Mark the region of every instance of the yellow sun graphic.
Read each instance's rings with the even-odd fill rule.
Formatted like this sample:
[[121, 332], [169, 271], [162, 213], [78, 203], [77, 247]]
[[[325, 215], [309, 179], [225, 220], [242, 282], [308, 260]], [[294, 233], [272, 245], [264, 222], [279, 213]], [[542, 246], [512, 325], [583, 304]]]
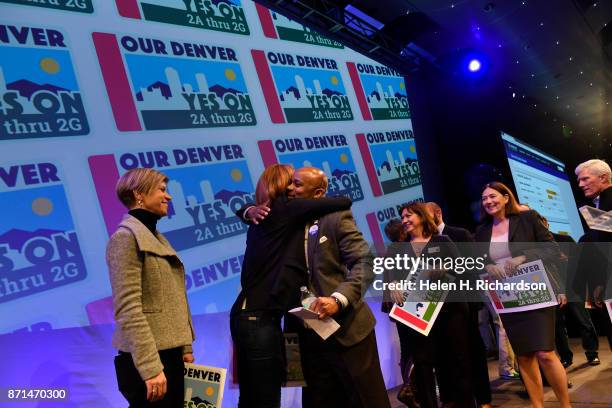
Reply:
[[47, 216], [52, 213], [53, 209], [53, 203], [47, 198], [43, 197], [39, 197], [32, 201], [32, 209], [33, 213], [39, 216]]
[[230, 68], [226, 68], [224, 73], [226, 78], [231, 81], [235, 81], [236, 79], [236, 74], [234, 70]]
[[60, 66], [57, 60], [56, 60], [52, 58], [44, 58], [40, 60], [40, 66], [41, 70], [48, 74], [57, 74], [60, 70]]
[[414, 145], [411, 145], [409, 148], [409, 149], [411, 153], [415, 153], [416, 150]]
[[330, 78], [331, 83], [335, 86], [337, 86], [339, 82], [338, 78], [335, 75]]
[[401, 90], [405, 89], [405, 84], [404, 82], [400, 82], [399, 86]]
[[343, 152], [340, 156], [340, 161], [343, 163], [348, 163], [348, 156], [344, 153]]
[[540, 276], [536, 275], [535, 274], [532, 278], [533, 281], [535, 282], [540, 281]]
[[205, 391], [206, 395], [210, 397], [211, 396], [213, 395], [214, 391], [213, 387], [209, 386], [210, 387], [207, 387]]
[[238, 182], [242, 180], [243, 176], [243, 175], [240, 169], [232, 169], [231, 173], [231, 177], [233, 181]]

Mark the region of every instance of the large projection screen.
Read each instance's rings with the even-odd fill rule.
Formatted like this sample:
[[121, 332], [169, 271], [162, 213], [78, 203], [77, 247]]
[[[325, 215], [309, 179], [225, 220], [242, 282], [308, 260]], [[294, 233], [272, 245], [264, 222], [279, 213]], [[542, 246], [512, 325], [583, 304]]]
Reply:
[[547, 218], [552, 232], [571, 236], [577, 242], [584, 232], [564, 163], [553, 157], [501, 131], [502, 138], [519, 201], [529, 206]]

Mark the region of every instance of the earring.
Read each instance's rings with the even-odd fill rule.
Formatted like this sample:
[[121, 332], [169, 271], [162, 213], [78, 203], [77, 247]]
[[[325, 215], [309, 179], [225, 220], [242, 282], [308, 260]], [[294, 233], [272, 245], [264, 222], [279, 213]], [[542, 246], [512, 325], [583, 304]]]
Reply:
[[142, 200], [138, 200], [137, 202], [138, 206], [142, 208], [143, 204], [143, 201]]

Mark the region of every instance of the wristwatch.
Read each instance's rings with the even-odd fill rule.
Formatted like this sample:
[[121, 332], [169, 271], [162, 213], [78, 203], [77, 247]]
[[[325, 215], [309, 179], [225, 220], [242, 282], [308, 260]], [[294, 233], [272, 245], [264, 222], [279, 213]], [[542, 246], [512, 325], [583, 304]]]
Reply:
[[340, 312], [343, 308], [343, 305], [339, 298], [335, 296], [331, 296], [335, 301], [338, 306]]

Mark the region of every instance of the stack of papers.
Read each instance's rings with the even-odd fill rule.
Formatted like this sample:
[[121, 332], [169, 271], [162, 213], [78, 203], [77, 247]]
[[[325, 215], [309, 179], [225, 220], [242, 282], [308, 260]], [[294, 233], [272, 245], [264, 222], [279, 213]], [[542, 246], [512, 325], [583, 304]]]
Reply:
[[339, 329], [340, 325], [335, 320], [330, 317], [327, 317], [323, 319], [319, 319], [318, 314], [308, 309], [302, 307], [298, 307], [288, 311], [303, 320], [309, 328], [313, 329], [323, 340], [325, 340]]

